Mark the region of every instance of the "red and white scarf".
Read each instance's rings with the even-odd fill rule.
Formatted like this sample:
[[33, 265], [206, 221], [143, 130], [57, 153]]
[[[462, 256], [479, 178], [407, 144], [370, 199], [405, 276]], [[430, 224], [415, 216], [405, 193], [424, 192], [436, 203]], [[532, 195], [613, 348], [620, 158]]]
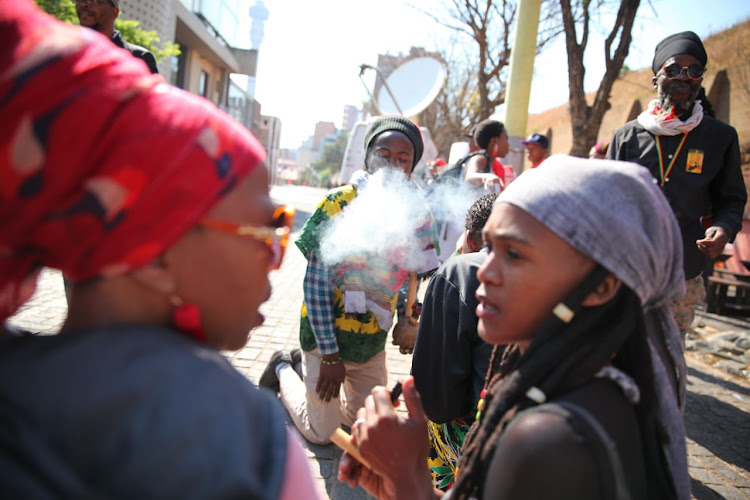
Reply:
[[654, 99], [649, 104], [648, 108], [638, 116], [637, 120], [648, 131], [656, 135], [674, 136], [689, 132], [697, 126], [702, 121], [703, 115], [703, 108], [700, 101], [695, 101], [691, 115], [687, 120], [683, 121], [678, 118], [674, 112], [674, 107], [662, 108], [659, 99]]

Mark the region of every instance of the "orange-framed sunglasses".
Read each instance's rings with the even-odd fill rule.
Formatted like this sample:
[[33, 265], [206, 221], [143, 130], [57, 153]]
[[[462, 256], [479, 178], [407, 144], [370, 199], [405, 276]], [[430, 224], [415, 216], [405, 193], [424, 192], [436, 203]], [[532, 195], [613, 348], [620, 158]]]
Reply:
[[260, 226], [244, 225], [208, 218], [204, 218], [199, 221], [200, 226], [239, 236], [246, 237], [265, 243], [272, 257], [268, 268], [275, 270], [279, 268], [287, 246], [296, 210], [292, 206], [281, 205], [273, 213], [273, 226]]

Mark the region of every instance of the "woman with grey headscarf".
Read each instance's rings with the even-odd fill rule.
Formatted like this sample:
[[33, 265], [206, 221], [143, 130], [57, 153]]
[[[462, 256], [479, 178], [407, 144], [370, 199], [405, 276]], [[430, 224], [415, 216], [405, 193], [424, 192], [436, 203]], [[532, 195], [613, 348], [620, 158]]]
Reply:
[[[500, 195], [483, 233], [490, 252], [479, 272], [479, 332], [483, 339], [494, 344], [512, 344], [501, 360], [493, 356], [476, 422], [465, 443], [452, 498], [575, 498], [579, 499], [690, 498], [681, 407], [684, 400], [685, 367], [679, 332], [666, 304], [684, 290], [680, 232], [669, 206], [647, 170], [634, 164], [557, 156], [548, 159], [540, 168], [523, 174]], [[432, 487], [423, 458], [426, 452], [426, 420], [412, 378], [402, 382], [409, 416], [396, 415], [384, 388], [374, 388], [351, 431], [368, 469], [347, 455], [340, 464], [339, 479], [361, 485], [380, 498], [427, 498], [440, 495]]]

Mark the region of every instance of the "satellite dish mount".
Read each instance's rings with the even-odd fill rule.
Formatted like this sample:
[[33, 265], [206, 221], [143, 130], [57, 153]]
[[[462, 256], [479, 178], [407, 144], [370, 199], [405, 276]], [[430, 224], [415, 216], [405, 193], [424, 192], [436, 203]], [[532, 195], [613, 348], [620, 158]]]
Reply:
[[[365, 64], [361, 64], [359, 76], [362, 81], [375, 108], [380, 114], [397, 114], [408, 117], [416, 116], [430, 105], [438, 95], [446, 77], [445, 65], [433, 57], [421, 57], [407, 61], [394, 70], [386, 79], [378, 68]], [[374, 96], [367, 86], [362, 77], [366, 69], [374, 69], [381, 80], [383, 84], [378, 96]]]
[[[376, 74], [381, 80], [384, 87], [387, 91], [394, 103], [398, 102], [397, 101], [392, 92], [387, 82], [379, 68], [366, 64], [362, 64], [360, 67], [360, 71], [359, 75], [360, 79], [365, 87], [372, 102], [377, 110], [379, 110], [379, 106], [376, 97], [372, 93], [367, 85], [364, 81], [362, 77], [366, 70], [369, 69], [375, 70]], [[398, 109], [398, 114], [402, 115], [403, 114], [397, 103], [396, 106]]]

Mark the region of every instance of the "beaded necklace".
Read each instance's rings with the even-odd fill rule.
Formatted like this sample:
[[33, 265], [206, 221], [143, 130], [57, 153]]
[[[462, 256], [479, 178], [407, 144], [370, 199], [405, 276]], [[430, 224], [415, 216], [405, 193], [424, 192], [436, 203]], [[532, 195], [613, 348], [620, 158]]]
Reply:
[[660, 171], [660, 178], [661, 176], [660, 184], [663, 188], [664, 184], [669, 181], [669, 176], [685, 142], [689, 132], [686, 132], [683, 137], [678, 147], [676, 152], [672, 158], [670, 162], [666, 171], [666, 173], [664, 169], [664, 162], [661, 144], [660, 141], [660, 136], [656, 135], [656, 143], [657, 147]]

